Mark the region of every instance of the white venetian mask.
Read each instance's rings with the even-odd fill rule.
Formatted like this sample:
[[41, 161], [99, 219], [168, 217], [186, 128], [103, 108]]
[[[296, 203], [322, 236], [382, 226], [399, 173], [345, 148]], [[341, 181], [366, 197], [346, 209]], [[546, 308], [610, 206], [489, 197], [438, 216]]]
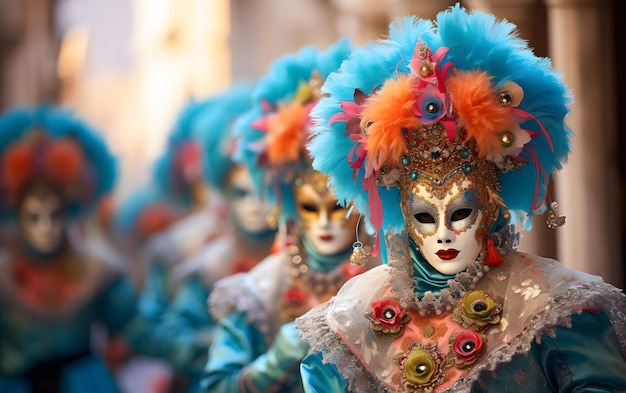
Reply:
[[236, 166], [231, 172], [228, 181], [226, 195], [232, 218], [234, 219], [240, 229], [249, 234], [256, 234], [264, 232], [269, 229], [268, 218], [271, 208], [267, 201], [259, 196], [255, 189], [249, 172], [243, 166]]
[[61, 199], [54, 194], [50, 193], [49, 194], [41, 195], [34, 194], [25, 196], [20, 208], [19, 215], [19, 223], [21, 231], [27, 243], [36, 251], [45, 254], [56, 251], [63, 241], [64, 237], [65, 220]]
[[470, 180], [466, 179], [459, 186], [456, 182], [442, 200], [426, 191], [424, 185], [416, 183], [409, 193], [410, 197], [408, 203], [403, 202], [403, 213], [408, 224], [409, 234], [419, 246], [422, 254], [429, 264], [442, 274], [455, 274], [465, 270], [470, 262], [475, 261], [483, 247], [482, 239], [476, 237], [476, 233], [479, 228], [482, 218], [479, 193]]

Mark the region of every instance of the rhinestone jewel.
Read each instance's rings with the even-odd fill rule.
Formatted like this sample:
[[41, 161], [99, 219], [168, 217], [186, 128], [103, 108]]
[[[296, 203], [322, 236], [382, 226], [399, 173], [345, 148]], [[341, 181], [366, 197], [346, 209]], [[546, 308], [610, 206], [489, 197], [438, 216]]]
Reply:
[[429, 371], [429, 368], [427, 364], [425, 363], [420, 363], [418, 364], [417, 364], [415, 369], [418, 374], [423, 374]]
[[514, 137], [512, 133], [510, 131], [506, 131], [501, 134], [501, 143], [503, 147], [510, 147], [514, 142]]

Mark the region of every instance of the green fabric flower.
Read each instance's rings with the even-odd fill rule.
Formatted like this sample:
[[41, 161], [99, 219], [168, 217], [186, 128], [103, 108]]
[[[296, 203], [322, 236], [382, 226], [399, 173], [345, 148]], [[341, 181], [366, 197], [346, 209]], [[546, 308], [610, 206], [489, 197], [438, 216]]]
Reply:
[[403, 371], [406, 379], [413, 383], [421, 385], [426, 384], [430, 382], [437, 368], [434, 360], [428, 351], [421, 348], [417, 348], [410, 353], [403, 363]]

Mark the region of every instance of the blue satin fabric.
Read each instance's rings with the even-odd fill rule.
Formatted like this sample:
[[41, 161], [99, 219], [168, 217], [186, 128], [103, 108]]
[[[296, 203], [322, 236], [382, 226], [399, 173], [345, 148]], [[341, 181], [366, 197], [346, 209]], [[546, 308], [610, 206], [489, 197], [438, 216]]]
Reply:
[[167, 267], [158, 261], [150, 261], [144, 284], [138, 300], [138, 305], [140, 313], [151, 322], [157, 323], [160, 319], [172, 300], [172, 295], [169, 288]]
[[[515, 356], [510, 363], [501, 364], [494, 374], [490, 376], [487, 386], [474, 386], [473, 393], [497, 392], [510, 393], [543, 392], [563, 393], [568, 392], [586, 393], [615, 392], [626, 392], [626, 365], [614, 330], [607, 316], [601, 313], [585, 312], [572, 317], [572, 328], [561, 327], [557, 329], [556, 338], [542, 336], [542, 345], [533, 344], [527, 356]], [[317, 393], [347, 391], [347, 381], [343, 379], [334, 365], [322, 363], [322, 355], [318, 353], [311, 353], [303, 361], [300, 369], [306, 393]]]
[[[136, 314], [135, 292], [127, 279], [119, 277], [106, 286], [99, 295], [72, 314], [55, 321], [37, 319], [22, 311], [3, 306], [0, 310], [0, 393], [29, 393], [29, 388], [23, 376], [26, 371], [39, 363], [70, 355], [90, 352], [91, 344], [92, 322], [101, 321], [112, 334], [117, 334]], [[80, 393], [91, 391], [106, 393], [118, 392], [112, 377], [103, 362], [93, 355], [88, 354], [68, 364], [62, 370], [62, 393]]]
[[[220, 322], [215, 332], [213, 344], [210, 349], [209, 359], [206, 366], [205, 376], [201, 384], [203, 392], [220, 393], [238, 393], [260, 391], [266, 391], [258, 386], [272, 387], [271, 392], [284, 393], [302, 390], [297, 362], [293, 366], [293, 372], [286, 374], [281, 370], [266, 366], [272, 362], [267, 356], [268, 347], [266, 337], [248, 322], [245, 313], [233, 312]], [[246, 372], [253, 373], [258, 385], [249, 387], [249, 389], [240, 390], [240, 376]]]
[[426, 292], [431, 291], [437, 295], [441, 290], [449, 287], [448, 282], [450, 279], [454, 279], [455, 274], [450, 275], [442, 274], [434, 268], [427, 262], [419, 251], [417, 251], [417, 246], [411, 238], [411, 245], [409, 251], [413, 266], [413, 278], [415, 282], [414, 292], [417, 293], [420, 300]]
[[[269, 388], [272, 392], [286, 393], [287, 392], [302, 391], [299, 369], [299, 361], [302, 357], [286, 366], [276, 367], [279, 362], [274, 356], [276, 352], [290, 353], [290, 348], [277, 348], [275, 340], [270, 351], [267, 338], [252, 325], [248, 321], [244, 313], [234, 311], [221, 321], [216, 329], [213, 342], [210, 349], [209, 358], [202, 383], [203, 391], [217, 393], [230, 393], [241, 392], [239, 384], [245, 379], [256, 386], [245, 387], [245, 391], [264, 391]], [[337, 254], [330, 256], [321, 254], [314, 249], [304, 236], [301, 240], [307, 260], [307, 264], [315, 271], [329, 272], [347, 259], [352, 250], [351, 246]], [[243, 371], [249, 379], [240, 378]]]
[[185, 375], [188, 380], [187, 393], [199, 392], [200, 377], [206, 363], [208, 350], [212, 337], [215, 324], [206, 309], [206, 300], [210, 291], [201, 281], [199, 277], [193, 276], [182, 285], [177, 292], [175, 297], [165, 311], [161, 312], [161, 318], [153, 322], [148, 318], [137, 318], [125, 329], [124, 333], [135, 351], [144, 355], [164, 359], [175, 370]]

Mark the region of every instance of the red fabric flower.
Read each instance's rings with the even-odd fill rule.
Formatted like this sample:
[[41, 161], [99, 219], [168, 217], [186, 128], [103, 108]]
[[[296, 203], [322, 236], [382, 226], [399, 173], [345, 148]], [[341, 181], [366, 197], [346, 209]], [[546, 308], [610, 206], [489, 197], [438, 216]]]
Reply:
[[307, 298], [306, 294], [302, 291], [296, 288], [292, 288], [287, 290], [284, 294], [284, 303], [290, 306], [295, 307], [301, 307], [305, 303]]
[[484, 343], [481, 335], [472, 330], [465, 330], [455, 336], [451, 344], [451, 349], [455, 356], [465, 365], [473, 363], [482, 352]]
[[372, 311], [368, 317], [373, 323], [372, 328], [376, 331], [380, 331], [393, 334], [400, 333], [404, 324], [410, 319], [410, 315], [404, 310], [396, 299], [390, 298], [382, 298], [371, 303]]

